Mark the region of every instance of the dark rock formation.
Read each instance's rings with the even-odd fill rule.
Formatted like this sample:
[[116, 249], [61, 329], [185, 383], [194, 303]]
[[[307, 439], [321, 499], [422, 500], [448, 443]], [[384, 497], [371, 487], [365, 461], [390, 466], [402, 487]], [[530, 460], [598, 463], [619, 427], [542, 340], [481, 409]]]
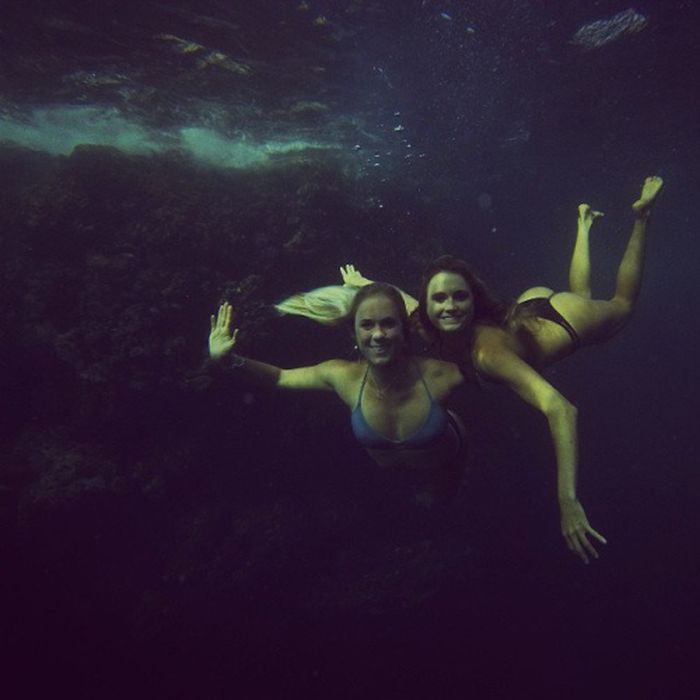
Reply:
[[[389, 222], [399, 220], [411, 193], [399, 193], [381, 208], [336, 157], [314, 152], [249, 172], [204, 169], [177, 156], [133, 157], [106, 148], [80, 147], [69, 157], [54, 158], [7, 146], [0, 150], [0, 276], [4, 301], [0, 387], [3, 405], [0, 471], [3, 541], [17, 562], [5, 584], [18, 583], [12, 594], [19, 610], [30, 604], [19, 583], [28, 577], [51, 586], [42, 606], [72, 609], [74, 588], [81, 591], [80, 620], [106, 620], [105, 597], [116, 607], [120, 630], [146, 645], [166, 634], [186, 638], [205, 623], [220, 631], [240, 616], [251, 616], [260, 629], [275, 629], [290, 610], [372, 612], [410, 608], [432, 598], [468, 547], [443, 557], [421, 525], [399, 533], [388, 519], [375, 519], [384, 508], [367, 458], [350, 442], [345, 411], [328, 397], [284, 397], [261, 394], [227, 378], [214, 382], [203, 370], [209, 315], [223, 298], [237, 307], [243, 351], [284, 364], [307, 363], [349, 352], [348, 339], [301, 320], [275, 319], [268, 304], [300, 288], [335, 282], [338, 264], [363, 257], [379, 274], [393, 256], [414, 280], [425, 260], [440, 250], [439, 240], [423, 238], [420, 227], [430, 214], [413, 201], [413, 228], [406, 224], [401, 250], [387, 251], [382, 235]], [[375, 534], [366, 544], [352, 543], [371, 518]]]

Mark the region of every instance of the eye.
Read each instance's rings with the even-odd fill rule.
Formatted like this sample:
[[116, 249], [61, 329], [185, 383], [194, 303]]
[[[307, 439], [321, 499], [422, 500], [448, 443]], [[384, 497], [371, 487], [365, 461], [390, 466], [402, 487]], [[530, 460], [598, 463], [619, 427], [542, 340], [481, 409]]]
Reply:
[[440, 303], [445, 301], [447, 299], [447, 295], [444, 293], [434, 293], [431, 298], [434, 302]]
[[393, 328], [397, 326], [397, 322], [396, 319], [391, 318], [387, 318], [382, 321], [382, 326], [386, 328]]
[[371, 329], [373, 326], [373, 322], [367, 319], [368, 320], [362, 320], [359, 325], [360, 325], [360, 328], [367, 330], [367, 329]]
[[465, 301], [471, 298], [471, 293], [467, 290], [459, 290], [453, 293], [453, 298], [458, 301]]

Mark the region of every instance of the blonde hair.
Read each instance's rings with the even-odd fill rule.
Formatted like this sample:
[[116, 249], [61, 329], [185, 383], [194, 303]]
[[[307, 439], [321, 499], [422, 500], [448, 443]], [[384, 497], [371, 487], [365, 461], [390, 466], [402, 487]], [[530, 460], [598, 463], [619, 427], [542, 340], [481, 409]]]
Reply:
[[340, 324], [347, 319], [356, 296], [359, 290], [355, 287], [337, 286], [328, 286], [293, 295], [275, 305], [275, 309], [281, 314], [287, 314], [304, 316], [319, 323], [332, 326]]

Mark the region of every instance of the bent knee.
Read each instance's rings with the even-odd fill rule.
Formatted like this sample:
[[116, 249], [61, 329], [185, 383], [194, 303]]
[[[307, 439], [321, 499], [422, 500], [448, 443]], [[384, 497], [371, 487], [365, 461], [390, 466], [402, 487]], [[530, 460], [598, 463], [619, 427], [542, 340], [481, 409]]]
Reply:
[[570, 420], [576, 421], [578, 416], [578, 410], [576, 406], [558, 392], [554, 392], [545, 406], [544, 405], [543, 411], [548, 417], [559, 416], [566, 417]]
[[632, 315], [634, 308], [634, 303], [628, 299], [623, 297], [615, 296], [611, 301], [615, 310], [615, 321], [619, 324], [618, 328], [626, 323]]
[[614, 297], [604, 304], [606, 304], [606, 312], [589, 330], [584, 336], [585, 343], [597, 344], [606, 341], [618, 333], [626, 324], [632, 315], [634, 308], [634, 304], [627, 299], [619, 297]]

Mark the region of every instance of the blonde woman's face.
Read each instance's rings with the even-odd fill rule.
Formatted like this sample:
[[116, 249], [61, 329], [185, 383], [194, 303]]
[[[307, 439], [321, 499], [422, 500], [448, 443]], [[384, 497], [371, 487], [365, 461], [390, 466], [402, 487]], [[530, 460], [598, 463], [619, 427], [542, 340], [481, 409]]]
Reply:
[[470, 326], [474, 317], [474, 303], [472, 290], [462, 276], [453, 272], [440, 272], [432, 277], [427, 288], [427, 304], [426, 311], [431, 324], [440, 332], [449, 333], [461, 331]]
[[358, 306], [355, 318], [355, 334], [358, 347], [365, 358], [370, 364], [383, 365], [391, 363], [402, 352], [405, 340], [403, 334], [401, 320], [392, 300], [382, 295], [378, 295], [367, 298]]

